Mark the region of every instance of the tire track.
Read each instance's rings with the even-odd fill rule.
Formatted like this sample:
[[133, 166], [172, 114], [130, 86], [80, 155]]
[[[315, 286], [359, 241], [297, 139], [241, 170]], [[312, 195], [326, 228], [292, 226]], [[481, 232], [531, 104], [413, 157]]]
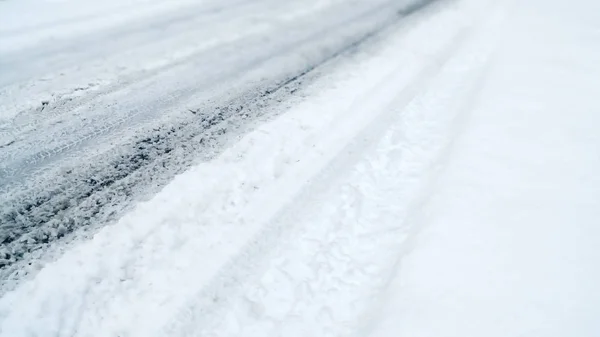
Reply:
[[[342, 21], [336, 22], [299, 39], [290, 39], [272, 49], [261, 46], [260, 41], [263, 37], [248, 41], [241, 45], [232, 45], [214, 50], [203, 62], [207, 64], [218, 64], [223, 55], [233, 60], [222, 63], [226, 66], [230, 64], [236, 65], [226, 71], [217, 70], [215, 75], [208, 75], [201, 83], [213, 84], [233, 79], [239, 75], [257, 68], [266, 67], [273, 59], [289, 57], [295, 53], [307, 58], [307, 65], [292, 71], [288, 79], [309, 71], [317, 65], [335, 56], [349, 46], [358, 43], [372, 32], [379, 30], [381, 25], [377, 18], [385, 18], [386, 9], [390, 10], [390, 2], [381, 6]], [[55, 138], [60, 140], [73, 134], [83, 135], [67, 143], [48, 147], [46, 138], [40, 138], [36, 144], [14, 144], [7, 151], [9, 156], [20, 156], [31, 147], [41, 147], [45, 149], [10, 164], [0, 169], [0, 180], [5, 184], [40, 166], [46, 159], [61, 154], [67, 150], [72, 150], [99, 136], [109, 133], [125, 123], [136, 119], [141, 116], [148, 118], [157, 113], [162, 113], [170, 107], [197, 94], [200, 88], [196, 85], [184, 87], [154, 101], [146, 102], [135, 102], [130, 110], [118, 106], [116, 110], [108, 108], [117, 116], [123, 116], [115, 119], [105, 112], [84, 124], [82, 128], [92, 130], [81, 133], [82, 125], [73, 124], [69, 129], [62, 128], [62, 134]], [[136, 83], [133, 88], [126, 86], [119, 91], [141, 91], [151, 83], [160, 82], [162, 78], [173, 77], [170, 66], [163, 72], [154, 74], [141, 83]], [[353, 23], [363, 20], [368, 22], [374, 18], [375, 22], [364, 27], [352, 28]], [[360, 37], [343, 38], [347, 34], [342, 30], [349, 30]], [[237, 57], [233, 56], [238, 49], [252, 51]], [[180, 76], [186, 76], [187, 67], [183, 64], [179, 68]], [[340, 41], [331, 42], [331, 35], [343, 37]], [[85, 111], [82, 115], [88, 116], [94, 111]], [[97, 123], [106, 123], [98, 128]], [[91, 109], [97, 110], [94, 104]], [[267, 52], [260, 52], [264, 48]], [[320, 49], [325, 49], [324, 54]]]
[[[367, 173], [373, 179], [364, 179], [366, 167], [352, 173], [370, 184], [376, 184], [380, 189], [346, 184], [334, 191], [327, 190], [340, 179], [340, 173], [362, 159], [362, 155], [383, 139], [384, 143], [390, 142], [389, 138], [404, 138], [407, 132], [405, 123], [397, 123], [407, 117], [397, 115], [403, 108], [412, 109], [415, 104], [422, 104], [414, 98], [429, 92], [427, 88], [436, 81], [439, 73], [471, 37], [471, 30], [463, 30], [417, 78], [416, 82], [407, 88], [348, 144], [317, 177], [313, 177], [296, 198], [297, 201], [278, 211], [274, 218], [231, 258], [201, 291], [174, 318], [173, 324], [165, 329], [161, 335], [200, 335], [231, 336], [236, 334], [227, 330], [232, 321], [243, 327], [242, 334], [259, 331], [265, 335], [276, 334], [273, 330], [285, 329], [289, 323], [294, 327], [303, 326], [305, 335], [317, 335], [326, 330], [333, 335], [346, 335], [356, 327], [352, 322], [356, 317], [336, 322], [335, 317], [356, 314], [358, 318], [368, 304], [361, 307], [352, 302], [353, 296], [364, 296], [364, 288], [378, 283], [380, 275], [372, 269], [380, 270], [383, 266], [365, 267], [371, 271], [356, 271], [360, 263], [373, 265], [381, 256], [391, 259], [394, 255], [392, 250], [377, 249], [380, 255], [373, 254], [373, 240], [392, 248], [403, 231], [393, 227], [400, 215], [394, 211], [385, 213], [377, 224], [366, 210], [365, 199], [385, 200], [393, 190], [409, 198], [419, 185], [413, 181], [398, 183], [398, 167], [408, 169], [402, 173], [419, 175], [428, 162], [420, 166], [406, 162], [415, 154], [399, 152], [394, 146], [389, 146], [390, 161], [377, 171]], [[292, 297], [278, 298], [277, 307], [289, 308], [287, 315], [275, 315], [269, 318], [268, 311], [278, 311], [269, 305], [270, 293], [287, 294]], [[327, 215], [320, 211], [321, 200], [341, 200]], [[347, 299], [346, 307], [339, 304], [340, 297], [330, 298], [331, 293], [345, 292]], [[419, 127], [432, 128], [429, 121], [416, 119]], [[377, 201], [372, 201], [370, 206], [379, 212]], [[376, 195], [363, 196], [369, 191], [382, 191]], [[306, 322], [297, 322], [304, 319], [315, 324], [308, 328]], [[384, 131], [390, 124], [395, 126], [384, 135]], [[331, 217], [331, 222], [316, 220]], [[328, 193], [315, 201], [315, 196], [321, 196], [324, 192]], [[347, 277], [353, 275], [355, 283]], [[265, 266], [264, 261], [273, 261]], [[331, 309], [328, 305], [338, 305]], [[291, 260], [283, 257], [293, 256]]]

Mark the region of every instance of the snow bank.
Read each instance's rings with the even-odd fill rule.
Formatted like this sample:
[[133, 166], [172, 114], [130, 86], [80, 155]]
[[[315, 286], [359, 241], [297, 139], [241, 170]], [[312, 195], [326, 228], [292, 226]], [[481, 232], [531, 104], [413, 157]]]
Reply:
[[501, 41], [482, 85], [465, 132], [456, 142], [448, 163], [427, 203], [411, 221], [423, 231], [415, 236], [401, 261], [399, 270], [384, 296], [383, 316], [372, 328], [372, 337], [420, 336], [503, 336], [600, 336], [600, 191], [600, 134], [597, 129], [600, 106], [596, 97], [600, 67], [598, 63], [600, 40], [598, 15], [600, 8], [595, 1], [577, 1], [568, 4], [557, 1], [533, 1], [516, 3], [502, 26]]

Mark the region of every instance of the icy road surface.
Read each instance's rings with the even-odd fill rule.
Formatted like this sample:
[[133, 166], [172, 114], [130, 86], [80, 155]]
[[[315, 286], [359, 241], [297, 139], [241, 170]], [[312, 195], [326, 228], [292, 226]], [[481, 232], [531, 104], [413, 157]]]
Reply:
[[193, 163], [210, 159], [258, 123], [283, 111], [293, 97], [302, 97], [302, 84], [309, 82], [337, 60], [420, 10], [429, 1], [413, 0], [302, 0], [288, 1], [270, 0], [140, 1], [60, 1], [27, 0], [0, 2], [0, 244], [0, 278], [4, 285], [14, 284], [27, 273], [36, 271], [56, 241], [71, 241], [73, 237], [89, 237], [101, 226], [118, 218], [133, 202], [150, 196]]
[[[517, 337], [600, 336], [600, 147], [598, 86], [600, 80], [600, 3], [589, 0], [562, 1], [558, 0], [456, 0], [398, 11], [391, 2], [374, 7], [375, 2], [314, 2], [315, 7], [298, 6], [318, 12], [337, 5], [354, 14], [361, 6], [395, 11], [393, 17], [354, 20], [315, 54], [289, 54], [325, 57], [325, 65], [299, 67], [301, 76], [266, 78], [264, 83], [279, 83], [278, 90], [262, 89], [266, 102], [252, 93], [242, 97], [253, 103], [248, 124], [236, 121], [248, 110], [229, 103], [219, 120], [229, 126], [220, 133], [234, 138], [216, 141], [215, 154], [192, 164], [192, 155], [181, 155], [181, 162], [156, 160], [178, 167], [190, 165], [152, 197], [133, 206], [113, 223], [91, 220], [98, 229], [90, 239], [77, 238], [54, 256], [11, 287], [0, 299], [0, 337], [43, 336], [232, 336]], [[196, 107], [220, 103], [223, 96], [255, 81], [242, 82], [236, 83], [208, 99], [202, 90], [188, 97], [197, 104], [185, 118], [208, 116]], [[351, 42], [351, 52], [339, 52], [328, 44], [351, 37], [371, 36], [361, 43]], [[13, 171], [5, 184], [25, 184], [36, 167]], [[90, 143], [69, 148], [72, 157], [41, 160], [40, 167], [84, 155]], [[80, 98], [91, 106], [79, 118], [93, 118], [95, 99], [109, 100], [113, 92]], [[271, 61], [256, 72], [262, 76], [290, 70], [290, 63], [272, 68]], [[46, 105], [58, 115], [75, 114], [66, 102]], [[179, 78], [195, 67], [161, 78], [176, 91]], [[116, 92], [117, 96], [133, 104], [143, 96], [139, 91]], [[29, 38], [20, 39], [12, 27], [4, 32], [14, 39], [14, 48], [26, 48]], [[93, 137], [118, 143], [120, 128]], [[317, 15], [307, 13], [308, 26], [297, 27], [300, 33], [316, 27]], [[180, 151], [184, 143], [175, 131], [172, 152]], [[316, 34], [306, 44], [314, 47], [328, 34]], [[174, 111], [155, 120], [185, 119]], [[364, 24], [371, 27], [356, 36], [348, 31]], [[259, 10], [275, 10], [277, 1]], [[147, 80], [149, 93], [157, 82]], [[15, 81], [24, 74], [9, 72]], [[146, 123], [143, 113], [134, 123]], [[38, 130], [35, 137], [52, 137]], [[48, 129], [57, 131], [66, 120]], [[36, 87], [23, 86], [16, 93]]]

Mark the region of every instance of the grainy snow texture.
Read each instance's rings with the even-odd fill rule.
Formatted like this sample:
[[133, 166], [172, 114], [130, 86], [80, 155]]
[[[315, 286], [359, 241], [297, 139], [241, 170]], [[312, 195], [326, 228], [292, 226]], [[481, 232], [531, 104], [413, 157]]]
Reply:
[[[266, 96], [249, 94], [233, 105], [214, 99], [221, 108], [216, 115], [195, 109], [187, 114], [203, 118], [202, 123], [224, 123], [230, 126], [215, 134], [230, 137], [228, 141], [214, 141], [214, 153], [194, 162], [194, 156], [164, 157], [186, 143], [167, 132], [157, 134], [158, 143], [174, 138], [171, 150], [157, 162], [175, 166], [177, 175], [149, 200], [137, 203], [113, 224], [95, 220], [98, 230], [88, 240], [78, 239], [29, 276], [12, 285], [0, 299], [0, 336], [166, 336], [287, 336], [461, 337], [504, 336], [596, 337], [600, 335], [600, 177], [600, 115], [596, 92], [600, 76], [600, 5], [590, 0], [477, 1], [459, 0], [428, 4], [385, 2], [373, 12], [387, 19], [366, 15], [345, 28], [364, 26], [353, 33], [347, 30], [320, 46], [315, 34], [307, 44], [320, 61], [297, 72], [258, 91]], [[313, 24], [320, 21], [310, 11], [355, 6], [348, 13], [375, 2], [308, 2], [302, 7]], [[251, 126], [230, 127], [243, 117], [254, 120]], [[165, 77], [174, 83], [192, 67]], [[271, 74], [276, 69], [292, 69], [288, 66], [262, 69], [257, 74]], [[281, 2], [272, 2], [255, 13], [272, 10]], [[299, 42], [289, 37], [287, 48], [296, 48]], [[311, 30], [300, 24], [298, 34]], [[285, 20], [282, 11], [271, 18]]]

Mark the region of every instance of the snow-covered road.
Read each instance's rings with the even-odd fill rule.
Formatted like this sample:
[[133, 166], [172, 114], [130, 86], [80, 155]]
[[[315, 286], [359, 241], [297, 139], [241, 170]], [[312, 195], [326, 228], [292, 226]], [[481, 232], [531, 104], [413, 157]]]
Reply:
[[[18, 280], [25, 267], [42, 258], [55, 241], [69, 241], [74, 236], [90, 236], [99, 227], [120, 217], [131, 204], [152, 195], [195, 162], [211, 159], [246, 132], [265, 119], [284, 111], [288, 99], [300, 96], [302, 87], [345, 55], [418, 10], [429, 1], [363, 0], [348, 2], [344, 0], [169, 1], [108, 1], [102, 5], [90, 0], [83, 4], [28, 0], [0, 3], [0, 240], [0, 277]], [[28, 20], [17, 18], [22, 12]]]
[[[600, 76], [600, 5], [590, 0], [477, 1], [460, 0], [436, 3], [416, 11], [400, 9], [401, 21], [363, 15], [350, 41], [337, 35], [320, 56], [337, 54], [340, 46], [381, 26], [378, 34], [303, 83], [285, 90], [288, 94], [274, 98], [281, 104], [257, 104], [253, 110], [273, 117], [263, 122], [256, 116], [253, 129], [221, 146], [223, 152], [180, 173], [149, 200], [137, 204], [116, 222], [103, 227], [88, 240], [77, 240], [0, 298], [0, 336], [257, 336], [437, 336], [573, 336], [592, 337], [600, 335], [600, 174], [599, 102], [595, 99]], [[337, 2], [314, 1], [314, 7], [298, 5], [305, 10], [325, 10]], [[243, 109], [224, 116], [223, 120], [244, 114]], [[273, 9], [274, 1], [256, 13]], [[384, 10], [401, 4], [386, 2]], [[312, 49], [320, 42], [311, 40]]]

